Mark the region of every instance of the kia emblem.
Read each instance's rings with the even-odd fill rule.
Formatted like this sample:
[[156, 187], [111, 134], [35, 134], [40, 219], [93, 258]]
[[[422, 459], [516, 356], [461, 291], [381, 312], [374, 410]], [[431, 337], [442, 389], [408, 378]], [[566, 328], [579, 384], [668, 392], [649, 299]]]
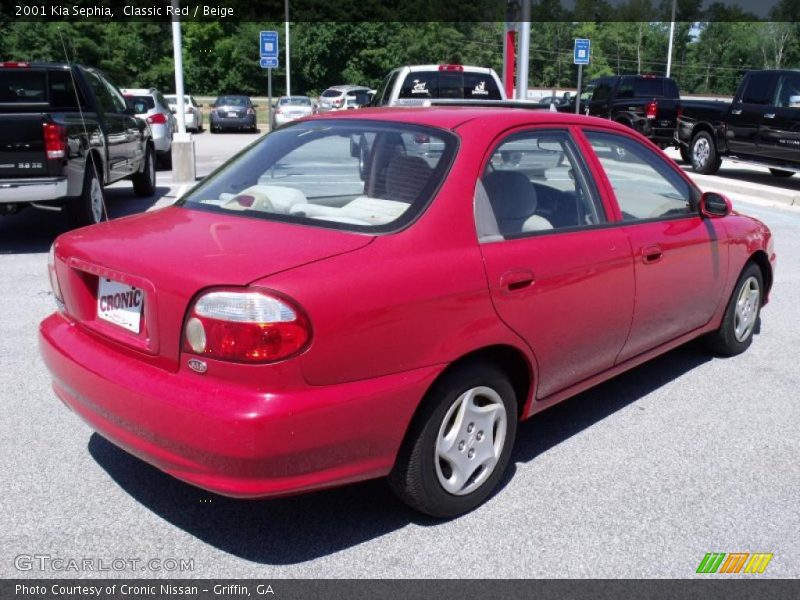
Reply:
[[207, 370], [207, 365], [204, 361], [194, 358], [188, 360], [188, 366], [194, 371], [201, 374], [205, 373]]

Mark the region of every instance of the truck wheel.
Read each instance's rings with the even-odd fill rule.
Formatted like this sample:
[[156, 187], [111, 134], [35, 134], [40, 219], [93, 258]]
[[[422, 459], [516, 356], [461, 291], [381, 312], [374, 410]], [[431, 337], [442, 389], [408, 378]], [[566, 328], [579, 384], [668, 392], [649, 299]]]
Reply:
[[721, 164], [721, 160], [718, 156], [714, 140], [710, 134], [705, 131], [701, 131], [693, 138], [690, 152], [691, 164], [694, 171], [703, 174], [712, 174], [718, 171]]
[[686, 147], [681, 144], [680, 143], [679, 148], [680, 157], [685, 164], [691, 164], [691, 155], [688, 147]]
[[769, 170], [772, 175], [778, 177], [786, 178], [790, 177], [795, 173], [792, 171], [785, 171], [787, 170], [776, 169], [770, 168]]
[[146, 152], [144, 164], [142, 172], [137, 173], [132, 176], [133, 187], [135, 195], [139, 197], [150, 197], [155, 193], [156, 181], [156, 172], [152, 146], [148, 145]]
[[474, 362], [461, 365], [444, 376], [432, 387], [410, 428], [388, 481], [393, 492], [410, 507], [434, 517], [447, 518], [468, 512], [480, 505], [491, 493], [502, 477], [509, 460], [516, 433], [517, 411], [515, 392], [505, 373], [491, 364]]
[[87, 162], [81, 196], [68, 200], [66, 212], [69, 224], [74, 228], [95, 224], [101, 222], [105, 213], [105, 199], [103, 187], [98, 175], [94, 160], [89, 158]]

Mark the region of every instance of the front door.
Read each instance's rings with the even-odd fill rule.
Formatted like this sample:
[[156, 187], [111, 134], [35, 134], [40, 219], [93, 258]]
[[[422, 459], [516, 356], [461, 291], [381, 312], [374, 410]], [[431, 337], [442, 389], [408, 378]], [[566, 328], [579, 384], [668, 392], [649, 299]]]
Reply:
[[765, 109], [761, 126], [759, 155], [772, 160], [790, 163], [800, 167], [800, 73], [787, 73], [780, 77], [773, 105]]
[[749, 73], [743, 89], [734, 99], [729, 112], [726, 136], [727, 146], [732, 154], [741, 156], [757, 155], [759, 142], [759, 132], [764, 114], [768, 112], [772, 101], [775, 78], [768, 72]]

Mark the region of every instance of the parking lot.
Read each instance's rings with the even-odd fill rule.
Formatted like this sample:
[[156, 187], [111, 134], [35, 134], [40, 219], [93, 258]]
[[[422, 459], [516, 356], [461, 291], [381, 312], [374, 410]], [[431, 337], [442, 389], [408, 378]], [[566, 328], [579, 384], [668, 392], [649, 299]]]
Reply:
[[[483, 506], [462, 518], [441, 522], [419, 516], [396, 501], [379, 481], [280, 500], [240, 501], [215, 496], [175, 480], [111, 445], [62, 405], [51, 391], [49, 376], [38, 354], [37, 323], [55, 309], [46, 274], [47, 251], [54, 237], [67, 229], [59, 213], [30, 210], [0, 220], [0, 379], [3, 391], [0, 455], [7, 475], [0, 504], [0, 577], [47, 577], [93, 575], [45, 570], [19, 571], [15, 557], [40, 554], [67, 559], [191, 559], [191, 573], [130, 570], [94, 573], [98, 576], [289, 577], [329, 578], [408, 577], [420, 578], [543, 577], [691, 577], [706, 552], [765, 552], [775, 554], [764, 577], [800, 577], [800, 512], [797, 507], [800, 408], [796, 300], [800, 295], [800, 206], [800, 176], [778, 180], [762, 170], [725, 163], [718, 175], [697, 177], [700, 187], [728, 193], [736, 209], [762, 219], [775, 235], [778, 266], [771, 302], [762, 313], [761, 331], [746, 354], [726, 359], [711, 357], [699, 343], [679, 348], [533, 418], [520, 427], [510, 470], [498, 492]], [[154, 198], [134, 199], [127, 181], [107, 190], [108, 211], [112, 219], [172, 204], [182, 191], [167, 171], [160, 171]], [[212, 135], [206, 131], [196, 137], [198, 176], [202, 176], [258, 136], [247, 134]]]

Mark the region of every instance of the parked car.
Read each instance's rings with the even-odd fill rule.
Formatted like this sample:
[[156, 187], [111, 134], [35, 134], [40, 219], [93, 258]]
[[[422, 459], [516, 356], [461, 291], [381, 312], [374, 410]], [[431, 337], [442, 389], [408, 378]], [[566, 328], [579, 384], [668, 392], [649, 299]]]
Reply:
[[140, 89], [133, 89], [129, 88], [121, 90], [129, 106], [133, 108], [136, 116], [146, 120], [150, 127], [158, 161], [164, 168], [171, 169], [172, 161], [172, 144], [173, 136], [177, 129], [177, 122], [170, 109], [168, 102], [156, 88]]
[[369, 104], [371, 100], [370, 88], [362, 86], [352, 85], [340, 85], [327, 88], [320, 96], [319, 101], [318, 112], [325, 112], [360, 108]]
[[[190, 131], [199, 132], [203, 131], [203, 113], [202, 109], [203, 105], [198, 103], [191, 95], [184, 95], [185, 121], [185, 128]], [[165, 97], [173, 114], [177, 115], [177, 95], [168, 95]]]
[[273, 114], [273, 119], [272, 128], [274, 129], [291, 121], [300, 118], [312, 115], [314, 111], [312, 100], [307, 96], [283, 96], [278, 99]]
[[224, 95], [218, 97], [211, 106], [212, 110], [210, 114], [210, 131], [214, 133], [229, 130], [247, 130], [253, 132], [257, 132], [256, 107], [248, 96], [240, 95]]
[[134, 116], [116, 85], [103, 72], [91, 67], [59, 63], [13, 62], [0, 62], [0, 214], [11, 214], [27, 207], [64, 211], [73, 227], [101, 222], [105, 214], [104, 186], [126, 178], [132, 180], [134, 193], [139, 196], [153, 196], [155, 189], [155, 167], [154, 146], [150, 128], [145, 121]]
[[[734, 212], [724, 195], [701, 191], [675, 163], [636, 132], [611, 121], [546, 111], [499, 108], [432, 107], [412, 111], [388, 108], [344, 111], [291, 123], [258, 140], [170, 207], [58, 237], [51, 251], [50, 278], [59, 310], [41, 323], [39, 345], [59, 397], [90, 425], [119, 446], [184, 481], [230, 497], [264, 497], [297, 493], [383, 476], [401, 499], [422, 512], [445, 518], [471, 510], [485, 500], [503, 476], [512, 451], [518, 421], [692, 339], [704, 336], [715, 353], [738, 354], [750, 347], [772, 285], [775, 256], [770, 230], [758, 221]], [[349, 150], [352, 139], [371, 140], [364, 170]], [[508, 148], [526, 155], [510, 161], [502, 157]]]
[[560, 96], [545, 96], [540, 98], [538, 102], [540, 105], [544, 105], [548, 106], [552, 104], [558, 106], [564, 103], [564, 98]]
[[765, 167], [776, 177], [789, 177], [800, 169], [800, 72], [791, 70], [748, 71], [742, 79], [732, 102], [702, 101], [684, 102], [675, 137], [680, 146], [682, 158], [698, 173], [713, 174], [720, 168], [722, 157], [728, 157]]
[[379, 87], [372, 102], [373, 106], [387, 106], [420, 104], [427, 100], [454, 100], [458, 101], [469, 100], [483, 101], [490, 100], [506, 100], [505, 90], [494, 69], [463, 65], [444, 64], [442, 65], [422, 65], [406, 66], [395, 69], [390, 72]]
[[[624, 75], [596, 79], [588, 83], [581, 96], [581, 111], [586, 114], [612, 120], [634, 129], [662, 148], [676, 145], [674, 139], [677, 117], [681, 103], [678, 87], [672, 78], [649, 75]], [[560, 111], [573, 112], [575, 108], [575, 99], [569, 104], [561, 104]]]

